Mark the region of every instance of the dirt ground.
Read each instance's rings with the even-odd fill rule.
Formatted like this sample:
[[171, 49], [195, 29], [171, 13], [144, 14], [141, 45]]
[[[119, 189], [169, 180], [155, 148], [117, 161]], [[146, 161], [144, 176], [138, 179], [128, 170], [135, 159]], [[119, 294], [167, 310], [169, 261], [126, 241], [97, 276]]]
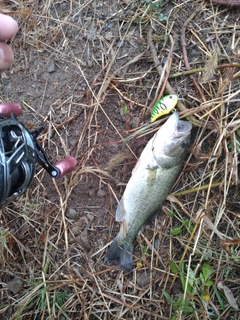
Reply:
[[[240, 31], [238, 7], [219, 5], [210, 1], [132, 1], [126, 0], [88, 1], [18, 0], [2, 2], [1, 8], [14, 16], [19, 21], [19, 31], [10, 44], [15, 54], [15, 61], [10, 70], [2, 74], [0, 82], [0, 102], [19, 102], [25, 110], [19, 119], [31, 130], [44, 125], [46, 129], [39, 138], [53, 164], [70, 154], [78, 159], [78, 166], [76, 172], [54, 182], [41, 167], [37, 167], [35, 178], [28, 191], [8, 206], [0, 209], [0, 252], [1, 276], [0, 319], [197, 319], [240, 319], [234, 302], [239, 305], [239, 212], [240, 195], [238, 190], [240, 137], [239, 126], [239, 47]], [[169, 93], [169, 86], [184, 102], [180, 113], [194, 124], [192, 145], [180, 176], [172, 190], [172, 198], [167, 200], [157, 218], [136, 240], [134, 255], [134, 271], [126, 275], [115, 265], [108, 265], [104, 260], [105, 250], [120, 228], [115, 219], [115, 210], [136, 161], [150, 137], [166, 118], [155, 123], [152, 132], [135, 137], [125, 147], [123, 141], [143, 125], [148, 123], [151, 108], [165, 85], [164, 95]], [[215, 271], [212, 275], [213, 284], [207, 290], [207, 284], [194, 279], [197, 290], [187, 295], [181, 285], [181, 280], [169, 265], [170, 260], [176, 265], [184, 261], [184, 275], [189, 269], [189, 256], [197, 279], [203, 264], [208, 263]], [[181, 296], [194, 304], [194, 310], [180, 308], [177, 301]], [[231, 299], [218, 287], [220, 281], [231, 291]], [[167, 292], [176, 303], [166, 298], [162, 291]], [[157, 54], [155, 58], [150, 43], [151, 39]], [[190, 74], [182, 74], [187, 70], [197, 70]], [[158, 66], [164, 70], [162, 80]], [[221, 296], [221, 300], [216, 299], [216, 290]], [[187, 51], [188, 66], [184, 52], [184, 47]], [[210, 300], [202, 298], [209, 294]], [[236, 240], [229, 244], [226, 240]], [[153, 60], [157, 57], [159, 65]]]

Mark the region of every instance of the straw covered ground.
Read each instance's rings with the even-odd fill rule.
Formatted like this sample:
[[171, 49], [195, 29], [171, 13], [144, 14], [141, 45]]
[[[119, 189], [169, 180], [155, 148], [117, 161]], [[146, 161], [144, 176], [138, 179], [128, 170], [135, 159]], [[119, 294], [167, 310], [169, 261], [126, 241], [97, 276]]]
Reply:
[[[0, 209], [0, 319], [86, 319], [240, 319], [240, 270], [239, 266], [240, 222], [239, 204], [240, 98], [240, 44], [239, 1], [218, 0], [214, 1], [88, 0], [10, 0], [1, 2], [1, 12], [9, 12], [19, 22], [19, 32], [10, 42], [15, 54], [15, 61], [11, 68], [1, 75], [0, 102], [20, 102], [24, 110], [20, 119], [30, 130], [45, 125], [45, 130], [39, 139], [52, 161], [56, 162], [70, 154], [77, 158], [78, 166], [76, 172], [55, 182], [39, 166], [30, 189], [10, 205]], [[135, 136], [124, 146], [124, 140], [149, 122], [149, 116], [155, 102], [161, 97], [170, 93], [183, 99], [177, 104], [181, 117], [189, 120], [193, 125], [192, 143], [180, 175], [157, 217], [137, 238], [135, 244], [133, 273], [125, 274], [115, 265], [108, 265], [104, 260], [106, 249], [120, 228], [115, 219], [115, 210], [136, 161], [147, 142], [167, 117], [154, 122], [147, 133]]]

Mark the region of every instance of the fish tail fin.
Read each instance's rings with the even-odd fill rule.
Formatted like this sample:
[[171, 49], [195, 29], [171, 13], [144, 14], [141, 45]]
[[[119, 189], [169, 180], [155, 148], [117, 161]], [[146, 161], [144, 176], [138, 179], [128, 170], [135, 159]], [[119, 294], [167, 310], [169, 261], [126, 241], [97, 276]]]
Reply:
[[116, 261], [118, 264], [124, 272], [131, 272], [133, 268], [133, 251], [134, 247], [132, 243], [128, 243], [123, 241], [119, 243], [117, 238], [114, 238], [113, 241], [108, 250], [105, 259], [105, 261], [110, 262]]

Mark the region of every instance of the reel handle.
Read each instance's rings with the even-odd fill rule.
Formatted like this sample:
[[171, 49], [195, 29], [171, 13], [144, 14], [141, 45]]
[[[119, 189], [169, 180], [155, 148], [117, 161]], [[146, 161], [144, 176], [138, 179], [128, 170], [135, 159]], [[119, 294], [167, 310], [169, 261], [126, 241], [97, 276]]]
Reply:
[[44, 149], [37, 140], [38, 135], [43, 129], [43, 127], [31, 132], [16, 118], [22, 113], [22, 109], [20, 105], [16, 103], [9, 103], [7, 104], [0, 104], [0, 207], [8, 203], [21, 194], [26, 191], [33, 179], [36, 165], [36, 161], [43, 167], [52, 178], [62, 177], [66, 174], [71, 172], [77, 168], [77, 160], [73, 157], [68, 157], [54, 165], [50, 162]]
[[54, 166], [60, 170], [60, 175], [57, 177], [60, 178], [67, 174], [68, 173], [70, 173], [76, 169], [77, 165], [77, 161], [74, 157], [70, 156], [62, 160]]
[[[62, 177], [68, 173], [69, 173], [75, 170], [77, 166], [77, 160], [73, 157], [68, 157], [57, 163], [55, 166], [51, 164], [44, 150], [41, 146], [37, 141], [37, 137], [40, 132], [42, 131], [43, 127], [42, 127], [37, 130], [33, 132], [30, 133], [36, 146], [37, 155], [37, 159], [39, 162], [45, 169], [53, 178], [57, 178]], [[22, 108], [20, 104], [16, 103], [8, 103], [4, 104], [0, 104], [0, 114], [4, 117], [9, 118], [13, 115], [15, 116], [15, 120], [22, 112]]]

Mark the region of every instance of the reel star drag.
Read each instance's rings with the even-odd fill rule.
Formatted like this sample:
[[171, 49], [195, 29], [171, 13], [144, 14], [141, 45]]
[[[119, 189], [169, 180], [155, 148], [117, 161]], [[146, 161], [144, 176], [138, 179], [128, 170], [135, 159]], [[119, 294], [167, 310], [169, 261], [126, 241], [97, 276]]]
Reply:
[[73, 157], [68, 157], [61, 161], [55, 165], [51, 164], [45, 152], [37, 140], [38, 135], [44, 129], [42, 127], [35, 131], [31, 132], [16, 118], [22, 113], [22, 109], [19, 104], [12, 103], [8, 104], [0, 104], [0, 206], [7, 204], [15, 198], [19, 196], [26, 191], [33, 179], [36, 165], [37, 162], [45, 169], [52, 178], [58, 178], [63, 176], [67, 173], [71, 172], [77, 167], [77, 160]]

